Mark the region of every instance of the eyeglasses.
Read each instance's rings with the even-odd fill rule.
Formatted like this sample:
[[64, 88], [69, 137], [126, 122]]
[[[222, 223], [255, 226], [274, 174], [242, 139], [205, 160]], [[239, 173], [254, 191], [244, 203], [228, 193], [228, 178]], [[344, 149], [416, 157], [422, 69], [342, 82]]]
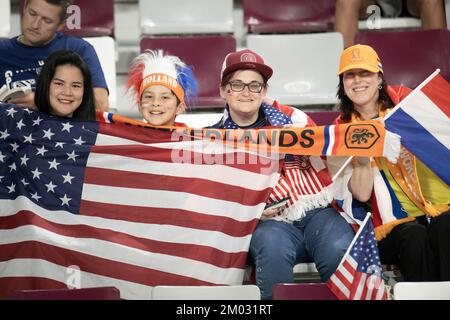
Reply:
[[253, 93], [260, 93], [265, 86], [265, 85], [266, 84], [255, 81], [248, 83], [247, 84], [240, 81], [235, 81], [227, 83], [229, 84], [232, 91], [237, 92], [241, 92], [246, 88], [244, 87], [248, 87], [248, 90]]

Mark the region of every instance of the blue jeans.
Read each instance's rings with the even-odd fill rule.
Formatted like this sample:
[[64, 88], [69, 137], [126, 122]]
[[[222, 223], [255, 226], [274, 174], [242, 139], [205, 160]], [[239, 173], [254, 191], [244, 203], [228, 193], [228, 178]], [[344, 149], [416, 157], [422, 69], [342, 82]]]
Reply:
[[354, 236], [354, 232], [350, 225], [346, 222], [334, 208], [329, 207], [311, 210], [302, 218], [291, 224], [273, 220], [266, 220], [259, 222], [252, 236], [249, 252], [250, 259], [255, 266], [256, 274], [256, 284], [260, 288], [262, 299], [272, 299], [272, 286], [277, 283], [290, 283], [294, 282], [293, 271], [294, 265], [303, 262], [314, 262], [323, 282], [327, 281], [336, 269], [352, 240]]

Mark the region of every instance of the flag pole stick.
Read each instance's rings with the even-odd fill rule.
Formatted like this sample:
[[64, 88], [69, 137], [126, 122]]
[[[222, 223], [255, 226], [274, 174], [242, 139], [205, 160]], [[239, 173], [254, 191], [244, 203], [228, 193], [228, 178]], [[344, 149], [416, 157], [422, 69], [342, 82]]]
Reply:
[[353, 156], [349, 156], [349, 157], [345, 162], [339, 169], [336, 173], [332, 178], [332, 181], [336, 181], [335, 180], [343, 171], [351, 161], [353, 158]]

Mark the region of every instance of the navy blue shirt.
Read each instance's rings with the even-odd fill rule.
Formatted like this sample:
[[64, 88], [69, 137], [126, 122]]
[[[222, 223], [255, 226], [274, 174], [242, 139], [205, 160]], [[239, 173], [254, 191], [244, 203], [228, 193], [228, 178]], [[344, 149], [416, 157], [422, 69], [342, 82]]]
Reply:
[[69, 36], [58, 32], [53, 40], [46, 45], [37, 47], [29, 46], [19, 42], [17, 37], [0, 41], [0, 87], [7, 84], [10, 89], [20, 86], [31, 86], [34, 92], [37, 78], [46, 59], [52, 52], [60, 50], [71, 50], [77, 53], [82, 57], [89, 67], [92, 77], [94, 88], [103, 88], [107, 89], [107, 85], [105, 79], [98, 57], [92, 45], [80, 38]]

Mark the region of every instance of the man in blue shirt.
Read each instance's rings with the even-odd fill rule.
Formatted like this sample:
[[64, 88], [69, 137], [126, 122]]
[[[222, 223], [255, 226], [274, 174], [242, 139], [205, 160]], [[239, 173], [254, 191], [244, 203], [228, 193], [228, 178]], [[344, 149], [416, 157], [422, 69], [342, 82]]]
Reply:
[[92, 75], [96, 105], [97, 109], [107, 111], [109, 107], [108, 102], [108, 90], [102, 68], [94, 48], [87, 42], [80, 38], [68, 36], [59, 32], [65, 26], [67, 15], [67, 8], [72, 4], [74, 0], [26, 0], [21, 21], [21, 35], [4, 41], [0, 41], [0, 89], [12, 89], [18, 87], [30, 87], [33, 91], [21, 97], [7, 100], [11, 103], [26, 107], [34, 107], [34, 93], [36, 80], [47, 57], [51, 53], [58, 50], [71, 50], [77, 52], [85, 61], [88, 65]]

